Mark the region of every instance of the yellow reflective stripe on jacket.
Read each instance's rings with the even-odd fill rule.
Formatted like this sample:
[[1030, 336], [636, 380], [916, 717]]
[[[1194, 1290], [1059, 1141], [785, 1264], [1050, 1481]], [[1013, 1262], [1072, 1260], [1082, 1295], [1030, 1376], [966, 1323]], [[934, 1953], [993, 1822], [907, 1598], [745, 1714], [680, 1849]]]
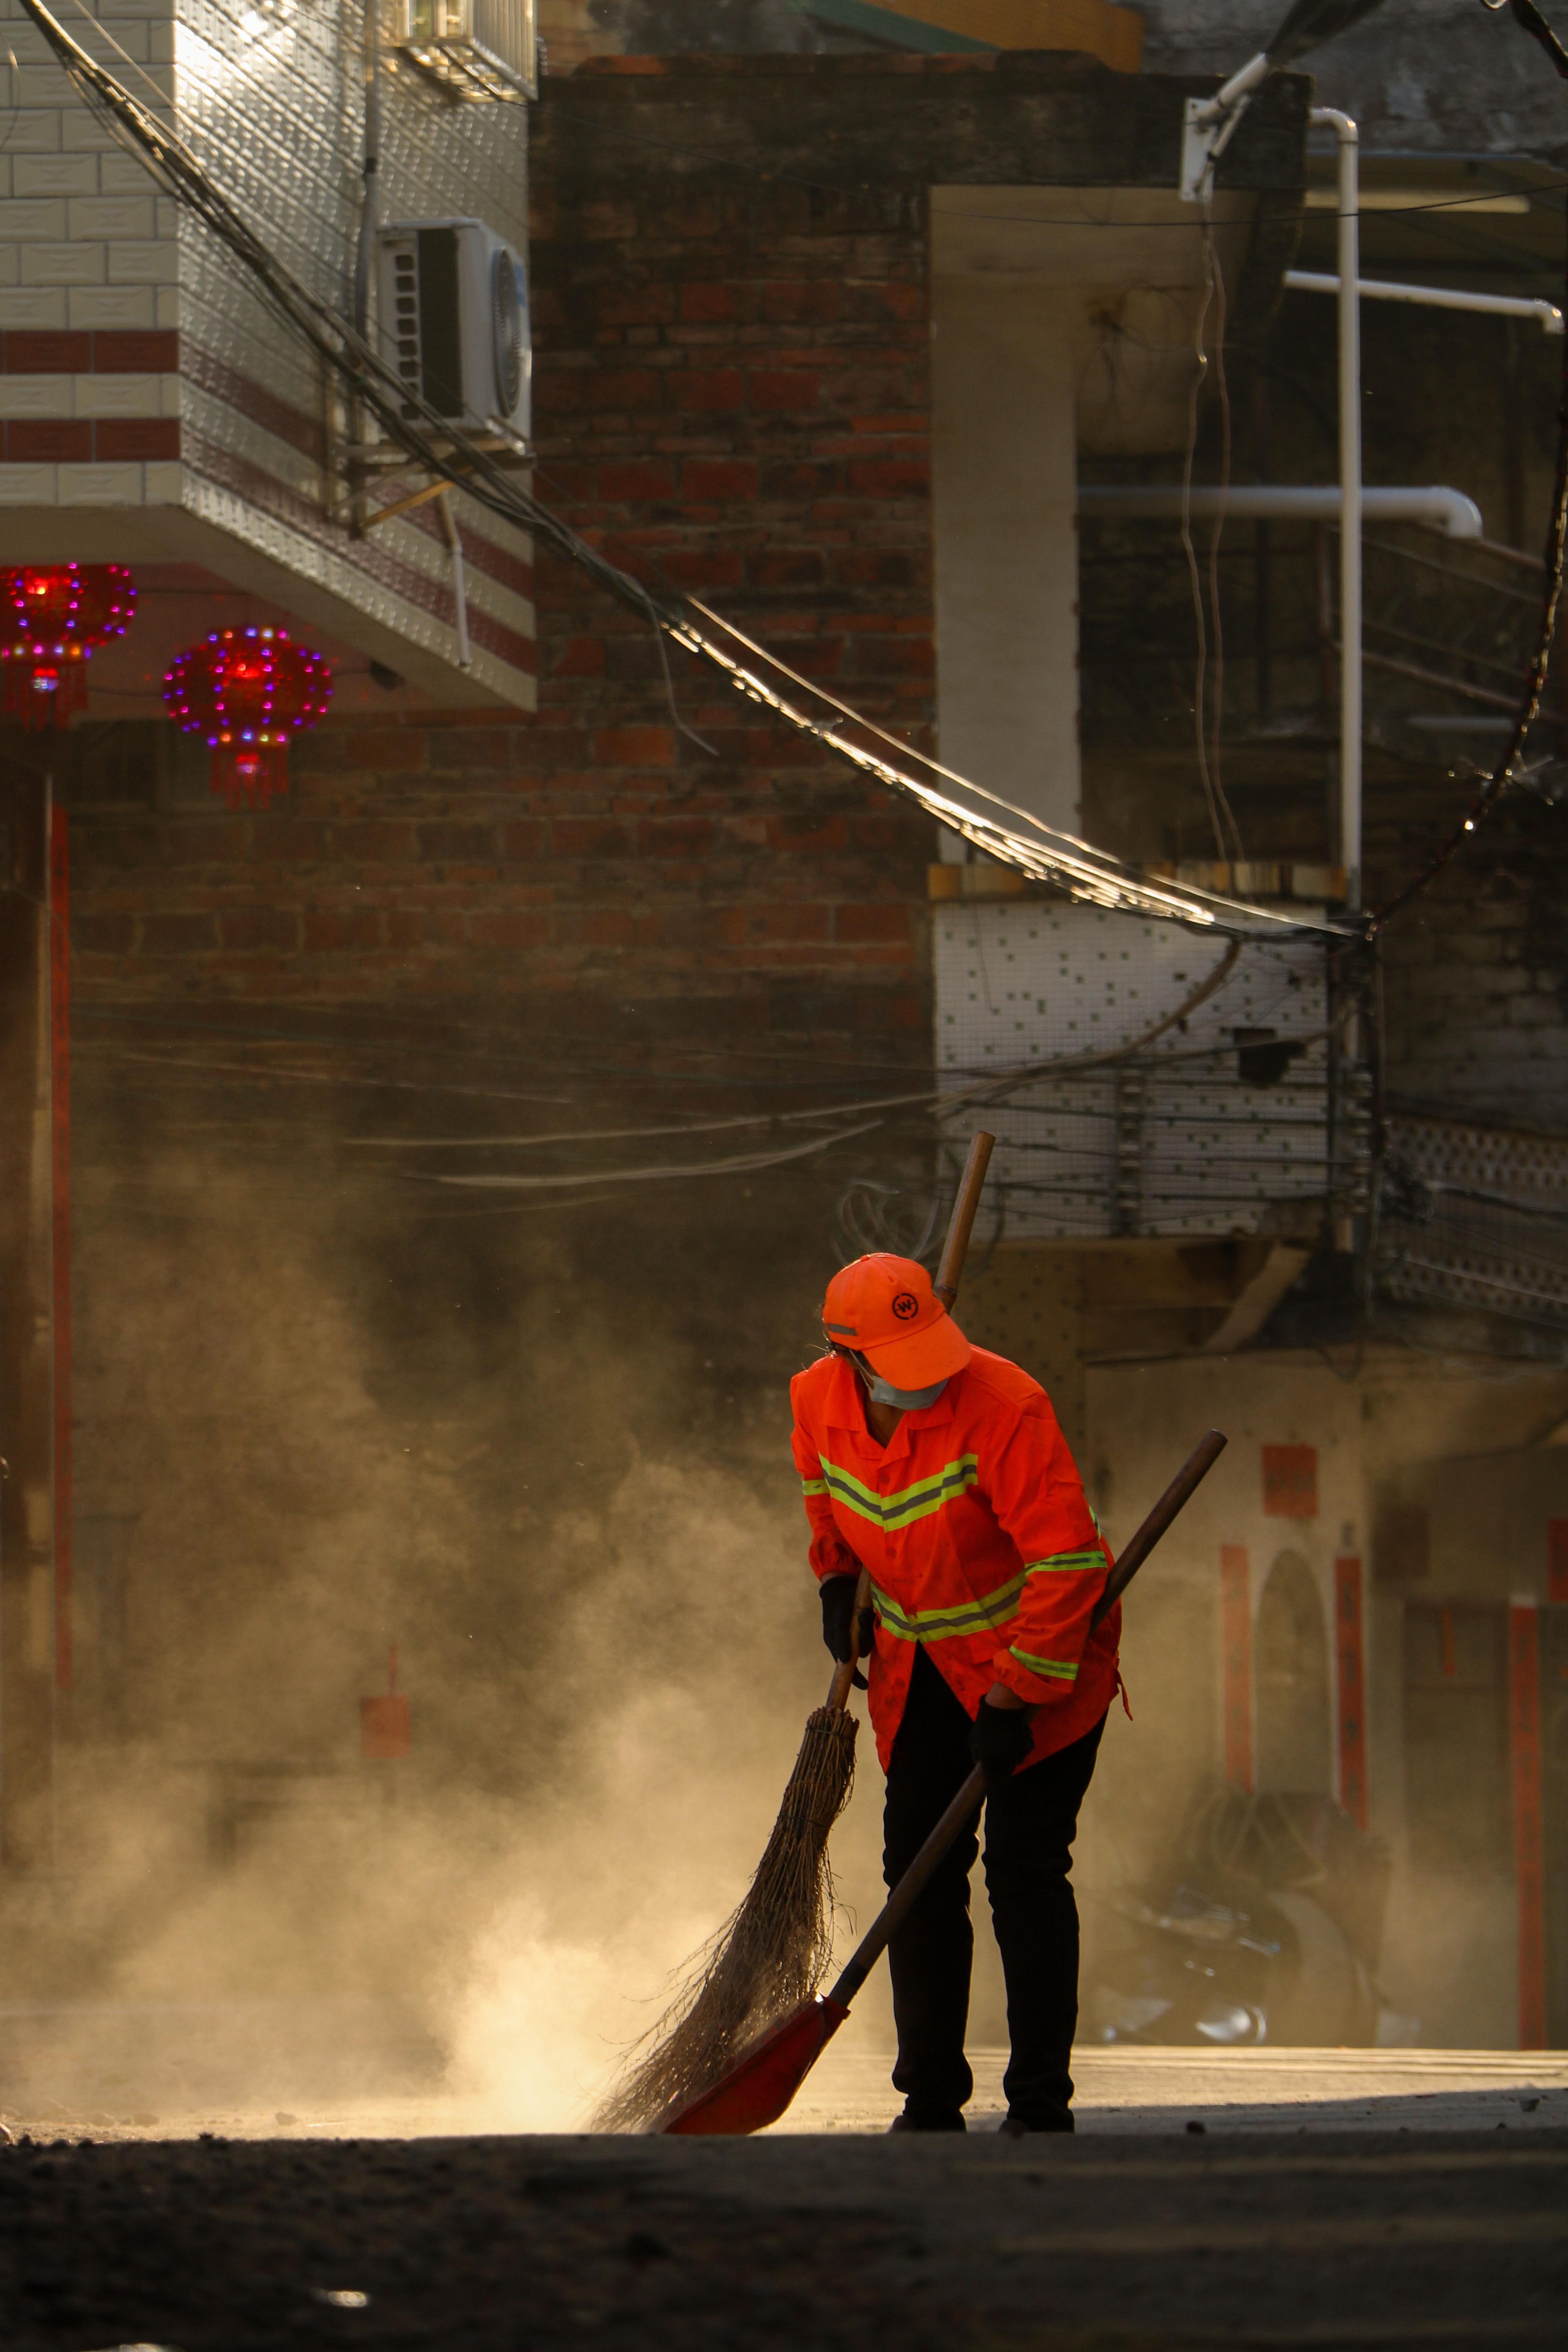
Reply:
[[887, 1529], [900, 1529], [941, 1508], [943, 1503], [978, 1483], [978, 1456], [970, 1453], [943, 1465], [941, 1470], [900, 1491], [884, 1497], [846, 1470], [823, 1457], [821, 1463], [826, 1490], [849, 1511]]
[[1104, 1553], [1098, 1547], [1090, 1549], [1063, 1553], [1030, 1563], [1026, 1571], [1027, 1575], [1069, 1573], [1103, 1570], [1106, 1564]]
[[873, 1584], [872, 1596], [879, 1622], [895, 1638], [921, 1642], [960, 1636], [993, 1629], [1013, 1617], [1027, 1575], [1022, 1572], [985, 1596], [965, 1602], [919, 1610], [906, 1608]]
[[801, 1483], [804, 1496], [826, 1495], [828, 1491], [827, 1481], [822, 1478], [813, 1479], [807, 1478], [803, 1475]]
[[1038, 1657], [1023, 1650], [1015, 1644], [1011, 1647], [1009, 1654], [1032, 1672], [1042, 1676], [1070, 1682], [1076, 1681], [1079, 1671], [1078, 1664]]

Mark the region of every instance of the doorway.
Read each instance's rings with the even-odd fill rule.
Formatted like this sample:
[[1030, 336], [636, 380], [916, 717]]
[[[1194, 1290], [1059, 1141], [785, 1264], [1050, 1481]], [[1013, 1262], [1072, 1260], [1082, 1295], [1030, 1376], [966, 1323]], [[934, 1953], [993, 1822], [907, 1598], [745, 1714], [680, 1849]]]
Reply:
[[1332, 1790], [1332, 1726], [1327, 1627], [1315, 1578], [1306, 1559], [1295, 1551], [1284, 1551], [1271, 1567], [1260, 1601], [1255, 1632], [1258, 1783], [1259, 1790], [1331, 1794]]

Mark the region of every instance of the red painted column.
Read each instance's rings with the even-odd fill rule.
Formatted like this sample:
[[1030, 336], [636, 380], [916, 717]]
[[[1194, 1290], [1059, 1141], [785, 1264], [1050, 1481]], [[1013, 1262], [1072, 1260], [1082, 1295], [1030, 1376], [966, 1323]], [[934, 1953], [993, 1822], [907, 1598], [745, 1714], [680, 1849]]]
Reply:
[[53, 1465], [53, 1534], [56, 1685], [68, 1692], [72, 1685], [72, 1370], [70, 1298], [69, 1014], [69, 883], [68, 827], [65, 811], [51, 805], [48, 835], [52, 1192]]
[[1544, 1900], [1544, 1853], [1542, 1789], [1539, 1618], [1533, 1599], [1516, 1600], [1510, 1609], [1510, 1704], [1515, 1853], [1519, 1913], [1519, 2048], [1540, 2049], [1546, 2045], [1546, 1988]]
[[1357, 1556], [1339, 1556], [1334, 1562], [1334, 1598], [1340, 1801], [1344, 1811], [1364, 1831], [1368, 1813], [1365, 1724], [1362, 1562]]
[[1225, 1774], [1227, 1784], [1250, 1794], [1254, 1784], [1253, 1745], [1253, 1706], [1248, 1552], [1244, 1546], [1220, 1546], [1224, 1690]]

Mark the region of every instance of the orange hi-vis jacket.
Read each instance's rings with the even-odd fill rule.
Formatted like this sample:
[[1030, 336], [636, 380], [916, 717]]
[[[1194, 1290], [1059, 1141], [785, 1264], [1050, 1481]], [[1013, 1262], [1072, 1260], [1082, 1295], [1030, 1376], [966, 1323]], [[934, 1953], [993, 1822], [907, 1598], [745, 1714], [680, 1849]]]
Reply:
[[812, 1531], [810, 1563], [818, 1578], [869, 1570], [877, 1622], [874, 1658], [868, 1663], [869, 1705], [879, 1757], [886, 1769], [906, 1701], [918, 1643], [972, 1717], [997, 1681], [1037, 1705], [1031, 1763], [1084, 1736], [1105, 1712], [1116, 1689], [1120, 1606], [1089, 1635], [1089, 1619], [1111, 1562], [1045, 1391], [1011, 1361], [978, 1348], [931, 1407], [906, 1412], [886, 1449], [868, 1432], [858, 1375], [841, 1357], [826, 1355], [793, 1380], [794, 1450]]

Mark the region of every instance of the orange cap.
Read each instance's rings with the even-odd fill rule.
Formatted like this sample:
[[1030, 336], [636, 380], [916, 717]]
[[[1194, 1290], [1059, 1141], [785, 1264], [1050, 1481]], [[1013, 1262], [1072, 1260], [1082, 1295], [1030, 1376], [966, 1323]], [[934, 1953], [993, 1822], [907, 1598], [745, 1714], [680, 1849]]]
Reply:
[[837, 1274], [827, 1287], [821, 1316], [829, 1340], [863, 1355], [876, 1371], [893, 1387], [904, 1390], [921, 1389], [962, 1370], [970, 1360], [971, 1345], [935, 1296], [928, 1272], [915, 1260], [883, 1253], [860, 1257]]

